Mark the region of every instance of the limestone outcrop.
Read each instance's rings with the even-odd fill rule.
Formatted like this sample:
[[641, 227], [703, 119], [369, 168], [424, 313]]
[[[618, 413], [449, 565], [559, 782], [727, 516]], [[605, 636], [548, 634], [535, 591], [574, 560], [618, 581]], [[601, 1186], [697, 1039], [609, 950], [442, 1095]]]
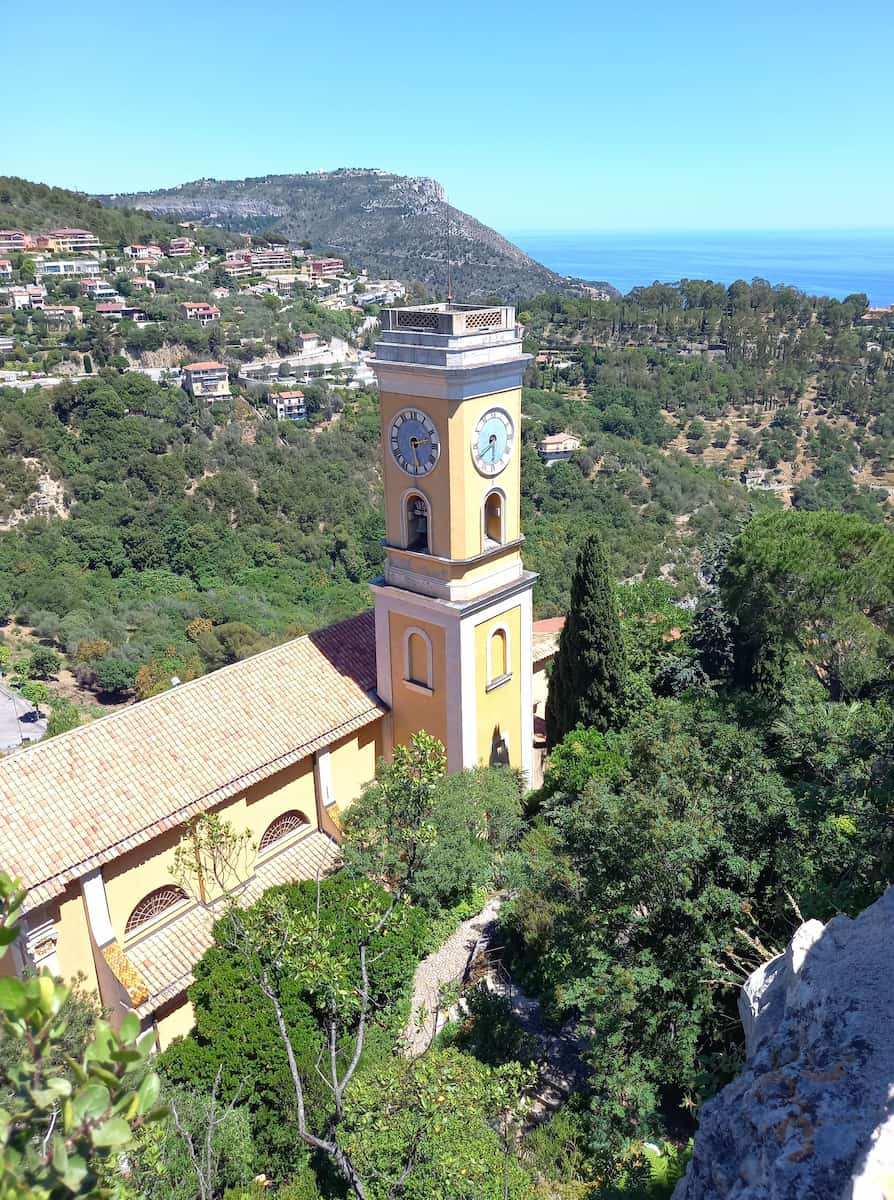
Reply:
[[674, 1191], [674, 1200], [894, 1200], [894, 886], [855, 920], [840, 916], [825, 924], [811, 920], [799, 928], [786, 952], [753, 973], [741, 992], [739, 1006], [746, 1037], [747, 1062], [741, 1075], [702, 1108], [691, 1166]]

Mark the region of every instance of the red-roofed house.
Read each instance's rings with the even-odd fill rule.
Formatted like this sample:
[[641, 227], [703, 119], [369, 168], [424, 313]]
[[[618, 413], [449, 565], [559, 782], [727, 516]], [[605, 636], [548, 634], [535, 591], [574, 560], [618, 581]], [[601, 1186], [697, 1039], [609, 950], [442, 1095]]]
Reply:
[[220, 309], [206, 302], [185, 302], [180, 305], [180, 312], [186, 319], [196, 321], [204, 326], [220, 319], [221, 314]]
[[4, 259], [0, 259], [0, 278], [10, 278], [12, 274], [12, 264], [10, 260]]
[[230, 393], [228, 373], [226, 365], [213, 361], [191, 363], [183, 368], [184, 384], [187, 391], [197, 399], [210, 400], [229, 397]]

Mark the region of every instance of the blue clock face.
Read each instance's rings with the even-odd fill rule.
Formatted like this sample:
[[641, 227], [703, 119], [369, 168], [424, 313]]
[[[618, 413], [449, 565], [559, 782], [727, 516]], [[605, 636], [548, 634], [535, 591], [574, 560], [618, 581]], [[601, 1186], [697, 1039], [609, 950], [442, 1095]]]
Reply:
[[436, 426], [429, 416], [420, 410], [408, 408], [397, 413], [391, 423], [389, 439], [392, 456], [399, 467], [409, 475], [420, 476], [429, 474], [438, 462], [440, 451], [440, 441]]
[[514, 428], [512, 420], [508, 413], [500, 408], [493, 408], [486, 411], [478, 421], [473, 432], [471, 449], [473, 459], [479, 471], [488, 476], [494, 476], [503, 470], [511, 458], [514, 439]]

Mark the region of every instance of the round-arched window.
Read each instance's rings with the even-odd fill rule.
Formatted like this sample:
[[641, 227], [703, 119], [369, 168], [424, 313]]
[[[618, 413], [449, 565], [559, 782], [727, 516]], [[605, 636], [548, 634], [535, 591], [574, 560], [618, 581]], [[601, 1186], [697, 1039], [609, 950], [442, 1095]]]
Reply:
[[258, 848], [259, 854], [274, 844], [287, 838], [296, 832], [309, 826], [310, 822], [304, 814], [297, 810], [290, 810], [275, 818], [267, 828], [262, 837]]
[[124, 934], [129, 935], [135, 932], [142, 926], [152, 921], [166, 911], [177, 906], [188, 899], [186, 892], [181, 888], [175, 885], [165, 885], [149, 893], [135, 906], [127, 920]]

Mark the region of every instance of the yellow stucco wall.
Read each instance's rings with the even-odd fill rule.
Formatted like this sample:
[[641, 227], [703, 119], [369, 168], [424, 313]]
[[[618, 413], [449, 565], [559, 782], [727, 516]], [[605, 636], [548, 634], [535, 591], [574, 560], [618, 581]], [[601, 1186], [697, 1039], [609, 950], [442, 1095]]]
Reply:
[[58, 901], [57, 932], [57, 955], [62, 979], [67, 982], [80, 973], [86, 975], [85, 989], [98, 995], [99, 990], [85, 905], [79, 883], [72, 883]]
[[[393, 735], [395, 744], [408, 744], [415, 731], [424, 730], [447, 744], [447, 711], [445, 634], [442, 627], [428, 623], [391, 611], [389, 615], [391, 658]], [[407, 686], [404, 677], [404, 633], [409, 626], [420, 628], [429, 635], [432, 643], [432, 695], [427, 695], [415, 688]]]
[[175, 1038], [186, 1036], [192, 1030], [194, 1023], [194, 1014], [191, 1004], [184, 998], [182, 1003], [177, 1007], [171, 1008], [156, 1019], [156, 1027], [159, 1044], [159, 1049], [164, 1050]]
[[[521, 722], [521, 608], [516, 605], [500, 615], [489, 618], [475, 626], [476, 681], [476, 728], [478, 761], [486, 766], [490, 761], [495, 732], [509, 736], [511, 766], [522, 767]], [[509, 630], [509, 654], [511, 666], [511, 679], [488, 692], [487, 661], [487, 643], [494, 630], [502, 625]]]
[[[174, 852], [183, 835], [182, 827], [158, 836], [145, 845], [122, 855], [102, 868], [111, 922], [117, 938], [124, 945], [126, 922], [135, 905], [145, 896], [157, 888], [173, 883]], [[312, 827], [317, 827], [316, 807], [312, 756], [254, 785], [244, 794], [215, 809], [239, 831], [249, 829], [254, 845], [258, 844], [265, 830], [274, 818], [293, 808], [303, 812]], [[255, 856], [250, 854], [246, 865], [253, 868]]]
[[[519, 537], [520, 453], [521, 390], [514, 389], [474, 399], [452, 402], [384, 392], [380, 399], [384, 447], [384, 469], [387, 541], [402, 545], [401, 509], [407, 489], [417, 489], [429, 498], [432, 514], [430, 536], [432, 554], [442, 558], [463, 559], [482, 553], [481, 513], [485, 497], [495, 488], [502, 490], [506, 498], [505, 537], [507, 542]], [[426, 413], [435, 423], [441, 436], [441, 454], [438, 463], [429, 475], [416, 479], [404, 473], [394, 462], [389, 449], [388, 429], [395, 414], [404, 407], [415, 407]], [[485, 411], [494, 406], [502, 407], [511, 415], [515, 428], [515, 449], [507, 467], [493, 479], [482, 476], [474, 465], [471, 455], [471, 439], [474, 426]]]
[[333, 745], [330, 749], [330, 766], [334, 796], [340, 810], [345, 811], [360, 794], [365, 784], [375, 778], [376, 765], [383, 752], [381, 720], [371, 725]]

